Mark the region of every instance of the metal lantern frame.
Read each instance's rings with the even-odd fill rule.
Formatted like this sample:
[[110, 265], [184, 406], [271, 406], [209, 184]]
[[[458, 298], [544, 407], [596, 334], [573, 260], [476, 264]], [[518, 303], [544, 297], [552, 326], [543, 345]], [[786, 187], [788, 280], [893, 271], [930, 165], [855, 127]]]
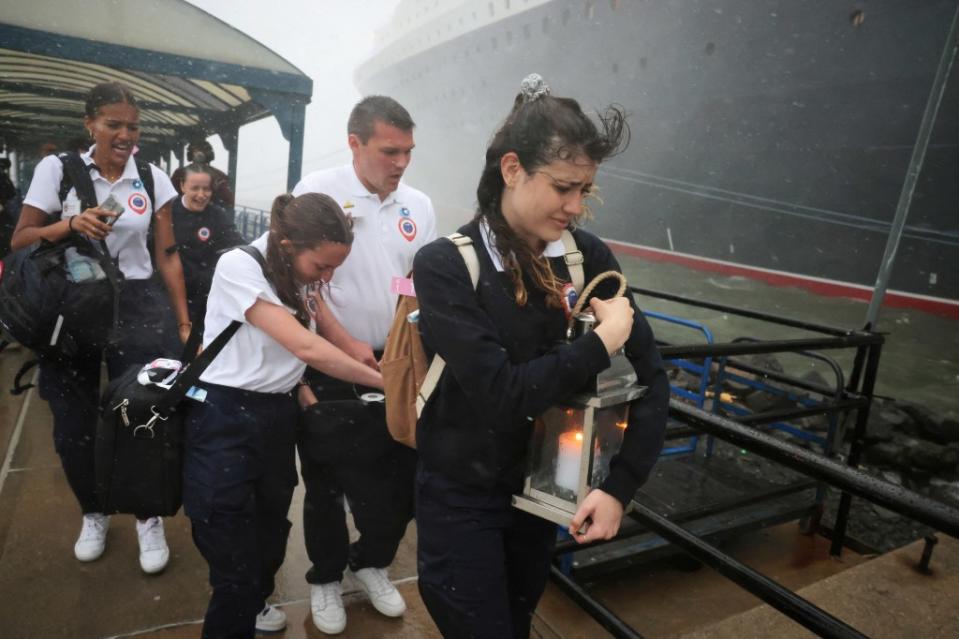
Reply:
[[[616, 421], [624, 432], [630, 404], [645, 393], [646, 388], [636, 385], [637, 377], [630, 363], [621, 350], [611, 358], [611, 366], [598, 375], [589, 391], [577, 395], [567, 402], [552, 407], [536, 420], [530, 444], [522, 494], [512, 496], [512, 504], [519, 509], [563, 526], [569, 526], [576, 511], [586, 497], [605, 477], [592, 481], [598, 458], [602, 453], [598, 439], [600, 422], [596, 419], [602, 411], [621, 406], [625, 412]], [[562, 439], [565, 434], [582, 432], [582, 438], [578, 458], [578, 469], [574, 491], [553, 480], [552, 485], [575, 495], [572, 499], [541, 489], [541, 477], [552, 474], [558, 476], [562, 453]], [[579, 428], [566, 426], [551, 429], [551, 422], [555, 422], [557, 412], [567, 416], [573, 415], [570, 411], [580, 412], [581, 419], [566, 420], [579, 424]], [[558, 431], [559, 435], [555, 445], [551, 439]]]

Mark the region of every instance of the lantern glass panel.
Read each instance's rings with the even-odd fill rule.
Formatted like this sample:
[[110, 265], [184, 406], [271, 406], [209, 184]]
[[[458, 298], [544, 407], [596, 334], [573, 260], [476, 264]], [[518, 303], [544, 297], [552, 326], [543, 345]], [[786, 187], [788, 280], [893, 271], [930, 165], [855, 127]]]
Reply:
[[609, 476], [611, 458], [620, 451], [627, 422], [629, 404], [620, 404], [594, 410], [594, 451], [593, 466], [589, 484], [594, 488], [600, 486]]
[[531, 488], [567, 501], [576, 502], [584, 437], [583, 428], [585, 409], [560, 406], [553, 406], [536, 420], [534, 434], [531, 443], [530, 475], [529, 479]]

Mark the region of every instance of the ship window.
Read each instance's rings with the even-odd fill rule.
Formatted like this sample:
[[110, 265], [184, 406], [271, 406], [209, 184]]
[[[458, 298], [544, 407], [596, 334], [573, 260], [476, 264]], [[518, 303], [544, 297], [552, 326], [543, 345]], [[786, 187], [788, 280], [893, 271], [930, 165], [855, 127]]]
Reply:
[[524, 38], [529, 39], [531, 34], [530, 25], [528, 24], [524, 24], [523, 27], [523, 34]]
[[498, 40], [496, 37], [492, 37], [494, 38], [491, 38], [491, 45], [493, 50], [496, 51], [498, 48]]
[[506, 33], [506, 41], [507, 45], [512, 45], [512, 41], [513, 39], [511, 30], [507, 30]]
[[639, 62], [640, 68], [645, 69], [646, 69], [647, 65], [647, 58], [642, 56], [639, 60]]
[[619, 65], [618, 60], [617, 62], [613, 62], [612, 67], [612, 71], [615, 75], [619, 73]]
[[595, 10], [594, 2], [591, 1], [586, 3], [586, 7], [585, 16], [587, 20], [591, 20], [594, 18]]
[[547, 16], [543, 18], [542, 23], [542, 31], [544, 34], [548, 33], [549, 29], [549, 20], [548, 16]]
[[509, 10], [510, 8], [510, 0], [504, 0], [504, 6], [506, 10]]
[[563, 26], [567, 26], [568, 23], [570, 18], [570, 13], [569, 9], [565, 9], [563, 13], [562, 20]]
[[495, 15], [495, 10], [494, 3], [490, 2], [488, 6], [490, 15], [491, 17]]

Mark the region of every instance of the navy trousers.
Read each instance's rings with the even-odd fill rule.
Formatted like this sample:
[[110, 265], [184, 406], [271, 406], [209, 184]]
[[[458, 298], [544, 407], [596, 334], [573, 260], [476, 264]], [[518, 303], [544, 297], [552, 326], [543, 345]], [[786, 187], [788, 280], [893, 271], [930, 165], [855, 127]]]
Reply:
[[209, 566], [209, 579], [213, 592], [204, 620], [203, 638], [253, 638], [255, 631], [255, 619], [274, 588], [274, 577], [284, 558], [290, 525], [287, 516], [297, 478], [294, 453], [297, 407], [290, 394], [264, 394], [208, 384], [200, 384], [208, 393], [202, 404], [189, 399], [184, 438], [184, 510], [191, 520], [193, 540]]
[[[95, 489], [94, 458], [102, 360], [106, 360], [108, 377], [111, 381], [133, 365], [141, 365], [160, 357], [178, 357], [180, 345], [174, 318], [161, 283], [156, 278], [148, 280], [129, 280], [124, 282], [120, 298], [118, 325], [105, 350], [94, 350], [81, 346], [80, 352], [71, 359], [57, 362], [45, 361], [40, 363], [39, 395], [49, 404], [53, 417], [54, 444], [69, 484], [84, 514], [98, 512], [100, 508]], [[139, 519], [149, 518], [153, 513], [136, 513]]]
[[[310, 370], [308, 377], [320, 402], [306, 410], [302, 416], [298, 447], [305, 490], [303, 520], [306, 551], [311, 562], [305, 578], [311, 585], [340, 581], [347, 566], [354, 570], [371, 567], [384, 568], [391, 564], [413, 514], [413, 487], [417, 458], [415, 450], [393, 441], [387, 431], [383, 404], [364, 405], [358, 398], [366, 389]], [[344, 494], [348, 502], [360, 538], [350, 545], [344, 507]]]
[[510, 494], [492, 493], [458, 483], [421, 468], [416, 477], [416, 512], [418, 543], [418, 589], [429, 613], [445, 638], [525, 639], [529, 637], [532, 615], [545, 588], [556, 535], [556, 525], [513, 508]]

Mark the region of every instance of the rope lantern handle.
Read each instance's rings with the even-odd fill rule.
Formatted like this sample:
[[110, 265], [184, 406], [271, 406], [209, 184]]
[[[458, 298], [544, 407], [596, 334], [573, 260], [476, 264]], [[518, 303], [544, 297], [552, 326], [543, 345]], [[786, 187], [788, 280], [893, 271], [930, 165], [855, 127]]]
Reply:
[[627, 281], [620, 271], [610, 270], [597, 275], [589, 283], [585, 288], [579, 298], [571, 314], [568, 324], [568, 329], [572, 328], [574, 324], [575, 318], [582, 310], [589, 296], [599, 283], [606, 279], [615, 278], [619, 279], [619, 287], [616, 293], [609, 299], [613, 299], [623, 295], [627, 287]]

